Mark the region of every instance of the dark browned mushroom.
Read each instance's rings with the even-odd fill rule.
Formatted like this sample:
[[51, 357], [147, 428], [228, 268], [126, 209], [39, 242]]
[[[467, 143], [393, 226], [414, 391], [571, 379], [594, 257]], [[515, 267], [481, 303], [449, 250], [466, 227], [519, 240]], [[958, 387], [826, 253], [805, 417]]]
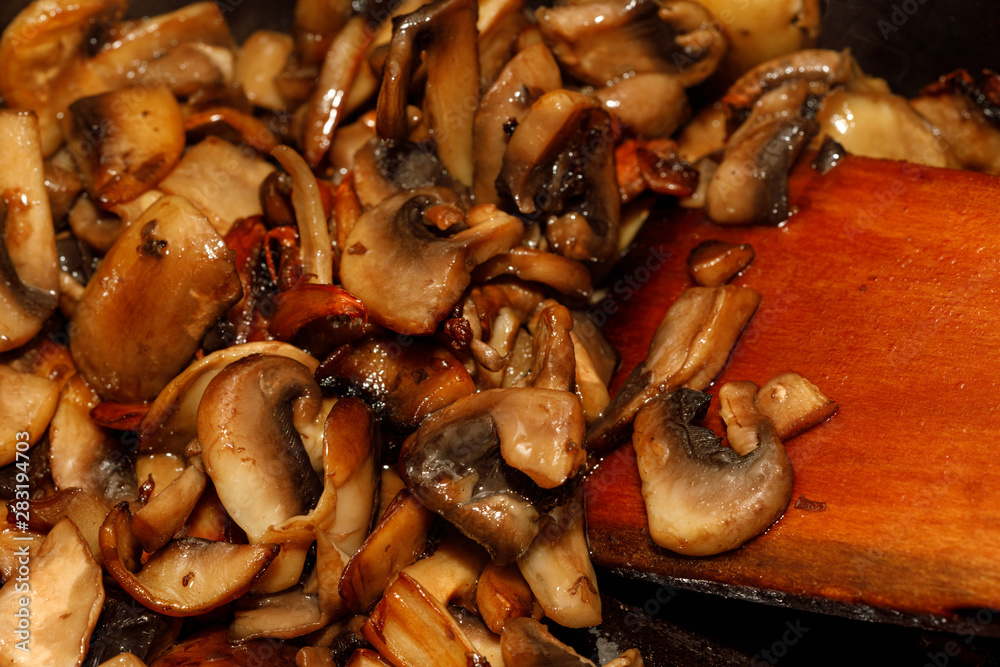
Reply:
[[427, 74], [424, 105], [431, 134], [442, 163], [452, 176], [467, 187], [473, 185], [473, 120], [479, 97], [479, 66], [476, 23], [478, 16], [478, 3], [473, 0], [440, 0], [424, 6], [394, 22], [393, 36], [385, 62], [381, 89], [378, 98], [377, 134], [380, 138], [396, 143], [404, 141], [409, 133], [406, 109], [409, 87], [422, 49]]
[[761, 296], [749, 288], [727, 285], [718, 288], [697, 287], [686, 290], [671, 307], [654, 334], [647, 358], [632, 371], [603, 414], [588, 430], [588, 448], [592, 451], [606, 451], [620, 443], [627, 435], [632, 419], [643, 404], [660, 394], [682, 387], [700, 390], [708, 386], [725, 365], [731, 350], [760, 303]]
[[483, 544], [498, 563], [508, 563], [524, 553], [537, 533], [541, 514], [555, 506], [571, 485], [564, 484], [578, 473], [587, 458], [581, 444], [584, 422], [578, 399], [569, 392], [535, 388], [490, 389], [461, 399], [426, 419], [404, 444], [399, 458], [403, 477], [423, 504], [442, 515], [468, 536]]
[[[163, 197], [147, 209], [139, 221], [118, 239], [89, 283], [78, 307], [70, 331], [70, 349], [82, 374], [103, 398], [127, 401], [151, 399], [187, 365], [208, 329], [222, 313], [240, 298], [241, 288], [231, 253], [205, 217], [181, 197]], [[182, 329], [175, 326], [180, 320], [186, 323]]]
[[690, 389], [679, 389], [654, 398], [636, 416], [633, 438], [649, 521], [650, 536], [658, 545], [686, 555], [703, 556], [734, 549], [762, 532], [782, 515], [791, 497], [793, 477], [792, 466], [770, 420], [756, 412], [752, 402], [756, 388], [750, 385], [750, 391], [733, 398], [743, 426], [749, 431], [757, 443], [743, 442], [745, 455], [721, 446], [720, 441], [711, 431], [696, 425], [704, 416], [710, 400], [708, 395]]
[[499, 203], [495, 182], [500, 172], [504, 153], [513, 129], [525, 116], [533, 103], [543, 94], [562, 87], [562, 80], [559, 68], [550, 50], [540, 41], [524, 49], [512, 57], [503, 67], [493, 85], [485, 92], [476, 111], [474, 121], [475, 145], [475, 174], [474, 193], [478, 203]]
[[185, 143], [184, 125], [180, 105], [167, 87], [127, 87], [74, 101], [63, 121], [67, 145], [82, 173], [91, 198], [104, 208], [132, 200], [158, 184], [174, 167], [181, 156]]
[[602, 271], [617, 253], [620, 204], [614, 166], [614, 132], [611, 117], [593, 98], [561, 88], [540, 97], [514, 131], [506, 150], [497, 183], [498, 193], [511, 199], [521, 213], [546, 222], [546, 236], [554, 252], [589, 263], [594, 270]]

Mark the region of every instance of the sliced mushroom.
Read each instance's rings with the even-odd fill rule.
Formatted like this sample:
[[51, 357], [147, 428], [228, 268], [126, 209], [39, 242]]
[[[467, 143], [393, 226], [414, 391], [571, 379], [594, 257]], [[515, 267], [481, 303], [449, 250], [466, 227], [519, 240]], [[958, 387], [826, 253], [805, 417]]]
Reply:
[[583, 416], [577, 397], [569, 392], [534, 388], [491, 389], [461, 399], [426, 419], [404, 443], [400, 457], [403, 476], [423, 504], [442, 515], [468, 536], [483, 544], [498, 563], [505, 564], [524, 553], [537, 533], [539, 516], [554, 505], [564, 483], [577, 474], [587, 458], [582, 446]]
[[210, 136], [188, 149], [175, 168], [158, 185], [165, 193], [183, 196], [196, 206], [210, 221], [215, 230], [221, 235], [225, 235], [237, 220], [262, 213], [259, 192], [261, 184], [275, 170], [274, 166], [260, 158], [248, 146], [238, 147], [218, 137]]
[[709, 430], [696, 425], [704, 416], [711, 397], [693, 390], [680, 389], [654, 398], [636, 414], [633, 438], [652, 539], [660, 546], [687, 555], [700, 556], [716, 554], [736, 548], [762, 532], [782, 515], [791, 498], [793, 475], [792, 466], [770, 420], [755, 411], [752, 390], [740, 396], [736, 408], [741, 424], [755, 434], [757, 446], [744, 455], [721, 446], [718, 438]]
[[244, 643], [234, 644], [228, 640], [225, 629], [202, 630], [175, 645], [162, 655], [150, 663], [149, 667], [188, 667], [215, 663], [220, 667], [253, 667], [261, 662], [263, 656], [267, 656], [269, 667], [296, 667], [295, 658], [297, 648], [289, 644], [266, 639], [250, 640]]
[[521, 616], [534, 616], [537, 607], [530, 587], [516, 564], [502, 566], [495, 563], [489, 563], [480, 576], [476, 589], [476, 605], [483, 620], [491, 631], [499, 634], [510, 621]]
[[36, 443], [44, 434], [56, 410], [59, 394], [59, 385], [56, 381], [27, 372], [21, 372], [5, 364], [0, 366], [0, 446], [0, 466], [5, 466], [15, 461], [20, 449], [22, 460], [26, 455], [27, 449]]
[[575, 332], [571, 331], [570, 336], [573, 346], [575, 362], [575, 391], [580, 399], [588, 428], [610, 404], [610, 397], [607, 385], [601, 378], [600, 372], [584, 342]]
[[321, 486], [303, 446], [297, 428], [300, 424], [312, 422], [321, 409], [320, 390], [307, 367], [286, 357], [251, 355], [230, 364], [208, 384], [198, 408], [197, 431], [205, 468], [229, 514], [246, 532], [251, 542], [259, 543], [269, 528], [308, 511], [320, 496]]
[[614, 167], [614, 132], [610, 116], [594, 99], [578, 93], [560, 89], [546, 94], [537, 100], [511, 136], [497, 183], [498, 192], [504, 197], [510, 197], [522, 214], [535, 217], [549, 216], [545, 234], [553, 251], [603, 268], [617, 253], [620, 206]]
[[758, 64], [789, 53], [813, 47], [819, 35], [820, 23], [820, 0], [784, 0], [776, 2], [772, 0], [698, 0], [701, 4], [717, 18], [728, 47], [727, 51], [719, 69], [727, 83]]
[[424, 106], [433, 139], [442, 162], [452, 176], [467, 187], [473, 185], [473, 119], [479, 97], [479, 66], [476, 23], [478, 16], [478, 3], [473, 0], [442, 0], [425, 6], [394, 22], [393, 36], [387, 56], [378, 103], [377, 131], [380, 138], [395, 142], [404, 141], [409, 133], [407, 125], [406, 102], [417, 59], [422, 49], [427, 78]]
[[787, 221], [791, 211], [788, 200], [787, 178], [792, 165], [819, 128], [815, 119], [798, 116], [790, 118], [778, 117], [758, 125], [727, 145], [723, 158], [712, 178], [707, 190], [706, 211], [713, 221], [722, 224], [764, 224], [779, 225]]
[[66, 149], [57, 152], [44, 162], [45, 184], [48, 195], [53, 222], [62, 220], [68, 213], [75, 200], [83, 189], [83, 183], [70, 154]]
[[[41, 329], [43, 323], [55, 310], [57, 303], [56, 295], [59, 283], [57, 255], [49, 201], [45, 186], [41, 143], [38, 120], [33, 113], [0, 109], [0, 133], [8, 139], [0, 144], [0, 163], [7, 165], [0, 172], [0, 351], [7, 351], [23, 345]], [[10, 61], [4, 60], [0, 70], [5, 70]], [[2, 43], [8, 43], [9, 28]]]
[[142, 550], [131, 529], [132, 519], [127, 503], [121, 503], [110, 512], [101, 528], [99, 540], [103, 563], [108, 572], [128, 593], [145, 606], [165, 615], [182, 617], [200, 614], [233, 600], [245, 593], [278, 553], [278, 545], [238, 545], [195, 538], [183, 538], [170, 542], [143, 563], [140, 559]]
[[59, 489], [80, 488], [97, 496], [109, 507], [120, 501], [136, 499], [138, 491], [134, 464], [123, 448], [121, 439], [93, 422], [89, 412], [101, 401], [80, 375], [75, 375], [64, 385], [50, 428], [49, 464], [53, 481]]
[[174, 167], [180, 158], [185, 144], [184, 126], [180, 107], [175, 97], [166, 86], [144, 87], [122, 88], [95, 96], [80, 99], [71, 104], [63, 123], [68, 146], [83, 175], [88, 192], [94, 201], [104, 208], [132, 200], [158, 184]]
[[358, 648], [351, 656], [345, 667], [390, 667], [390, 663], [386, 662], [376, 651], [364, 648]]
[[848, 51], [840, 52], [822, 49], [804, 49], [763, 62], [745, 73], [731, 86], [722, 100], [724, 104], [736, 109], [749, 109], [757, 99], [767, 92], [795, 81], [817, 84], [814, 88], [814, 92], [823, 92], [838, 84], [844, 84], [860, 74], [857, 64]]
[[522, 665], [526, 667], [541, 667], [555, 665], [562, 667], [594, 667], [594, 663], [578, 654], [569, 646], [556, 639], [540, 622], [529, 617], [519, 617], [508, 624], [501, 636], [501, 648], [504, 661], [509, 665]]
[[105, 596], [100, 565], [94, 559], [86, 543], [68, 517], [58, 522], [48, 534], [34, 558], [21, 560], [23, 568], [16, 577], [6, 580], [0, 592], [0, 611], [7, 620], [0, 628], [0, 660], [6, 665], [77, 665], [82, 663]]
[[955, 155], [965, 168], [1000, 175], [1000, 112], [998, 108], [1000, 97], [996, 91], [1000, 90], [1000, 75], [985, 70], [979, 79], [975, 79], [962, 69], [942, 77], [922, 90], [920, 96], [910, 101], [913, 108], [936, 127], [947, 141]]
[[328, 485], [337, 494], [337, 508], [334, 516], [319, 522], [316, 529], [323, 533], [348, 557], [356, 553], [368, 535], [377, 506], [376, 492], [379, 482], [378, 460], [381, 447], [381, 439], [377, 421], [370, 408], [361, 399], [345, 398], [338, 401], [327, 417], [324, 429], [324, 491]]
[[303, 135], [304, 157], [312, 167], [316, 167], [330, 150], [335, 132], [345, 114], [348, 95], [361, 68], [364, 64], [365, 56], [375, 32], [364, 18], [359, 15], [350, 19], [344, 27], [334, 36], [330, 47], [326, 53], [311, 100], [307, 103]]
[[99, 667], [146, 667], [146, 663], [133, 654], [131, 653], [123, 653], [115, 657], [100, 663]]
[[318, 364], [317, 360], [305, 352], [289, 344], [277, 341], [259, 341], [216, 351], [191, 364], [182, 372], [174, 377], [155, 399], [139, 424], [140, 450], [145, 452], [181, 454], [197, 432], [196, 418], [199, 404], [209, 383], [230, 363], [253, 354], [260, 354], [286, 357], [304, 365], [310, 372], [314, 372]]
[[473, 541], [456, 532], [452, 532], [445, 535], [432, 554], [403, 568], [399, 573], [407, 575], [422, 586], [434, 599], [446, 606], [459, 605], [468, 609], [476, 609], [475, 593], [480, 575], [490, 558], [485, 550]]
[[690, 114], [688, 99], [680, 79], [673, 75], [660, 72], [649, 72], [614, 81], [610, 85], [595, 90], [594, 95], [607, 111], [624, 123], [633, 133], [646, 138], [669, 137], [677, 130]]
[[206, 487], [208, 479], [204, 472], [195, 465], [190, 465], [182, 473], [141, 508], [133, 517], [132, 530], [145, 552], [152, 553], [165, 545], [185, 523], [196, 505]]
[[367, 612], [378, 600], [391, 578], [403, 568], [412, 563], [426, 550], [428, 537], [434, 515], [424, 508], [409, 489], [402, 489], [386, 509], [375, 528], [348, 563], [340, 584], [340, 593], [350, 609], [356, 612]]
[[292, 199], [295, 210], [300, 242], [300, 254], [304, 272], [312, 276], [311, 281], [321, 284], [329, 284], [333, 282], [333, 254], [328, 225], [316, 179], [303, 158], [287, 145], [275, 148], [272, 154], [293, 178]]
[[[350, 232], [341, 262], [341, 277], [344, 287], [363, 302], [372, 320], [402, 334], [424, 334], [432, 332], [453, 307], [469, 284], [471, 270], [490, 257], [508, 250], [518, 243], [523, 235], [523, 226], [517, 218], [498, 211], [491, 219], [449, 236], [440, 237], [431, 232], [424, 220], [428, 210], [439, 205], [456, 206], [456, 196], [452, 191], [441, 188], [430, 188], [396, 194], [363, 214]], [[387, 282], [382, 277], [393, 274], [397, 278]]]
[[[81, 96], [73, 78], [82, 61], [82, 52], [93, 26], [120, 17], [128, 4], [123, 0], [89, 0], [85, 2], [59, 0], [55, 2], [33, 2], [17, 15], [6, 28], [0, 41], [0, 92], [9, 108], [34, 110], [39, 115], [42, 141], [40, 145], [46, 155], [53, 153], [63, 141], [58, 122], [58, 114], [63, 111], [68, 103]], [[4, 161], [7, 165], [16, 163]]]
[[249, 102], [256, 106], [277, 111], [285, 111], [286, 104], [274, 81], [294, 47], [291, 35], [271, 30], [257, 30], [249, 35], [243, 43], [239, 51], [234, 74], [235, 80], [242, 88]]
[[798, 373], [788, 372], [774, 377], [765, 384], [756, 395], [754, 403], [758, 411], [773, 421], [779, 437], [784, 440], [794, 437], [831, 417], [839, 408], [838, 404], [825, 396], [819, 388]]
[[[63, 518], [68, 518], [75, 526], [96, 560], [100, 558], [98, 534], [108, 511], [102, 498], [96, 494], [77, 488], [70, 488], [39, 498], [30, 499], [27, 512], [29, 529], [47, 533]], [[8, 515], [17, 517], [16, 508], [17, 501], [8, 501]]]
[[246, 596], [240, 599], [228, 632], [228, 638], [235, 643], [259, 638], [288, 639], [302, 636], [323, 627], [325, 620], [320, 612], [317, 595], [305, 595], [299, 585], [295, 588], [271, 595], [257, 596]]
[[337, 393], [357, 393], [371, 403], [382, 418], [398, 431], [408, 433], [417, 427], [424, 418], [460, 398], [474, 393], [476, 388], [468, 371], [452, 353], [428, 340], [416, 339], [406, 346], [387, 336], [368, 336], [357, 342], [340, 347], [323, 362], [316, 374], [322, 386]]
[[677, 77], [685, 88], [699, 83], [713, 73], [726, 49], [726, 43], [712, 15], [698, 3], [688, 0], [670, 0], [660, 3], [643, 0], [633, 3], [616, 0], [600, 0], [595, 2], [571, 4], [539, 8], [536, 12], [539, 28], [561, 64], [576, 77], [588, 83], [599, 86], [630, 75], [657, 72], [667, 73]]
[[503, 275], [514, 275], [523, 280], [541, 283], [557, 290], [573, 301], [582, 301], [590, 298], [593, 292], [592, 277], [581, 262], [550, 252], [519, 246], [508, 252], [491, 258], [478, 267], [474, 274], [475, 282], [484, 282]]
[[563, 626], [575, 628], [596, 626], [601, 623], [601, 599], [597, 587], [597, 578], [590, 558], [584, 525], [584, 511], [582, 493], [566, 504], [551, 511], [529, 550], [516, 562], [546, 616]]
[[819, 124], [818, 136], [828, 135], [851, 154], [883, 159], [900, 160], [936, 167], [961, 168], [962, 164], [949, 143], [934, 126], [913, 108], [905, 98], [885, 92], [836, 90], [824, 98], [822, 107], [817, 113], [816, 119]]
[[531, 372], [526, 379], [527, 386], [564, 391], [573, 391], [576, 383], [575, 372], [576, 368], [575, 349], [570, 333], [573, 326], [573, 321], [569, 311], [565, 306], [554, 304], [546, 307], [540, 311], [530, 327], [533, 335], [533, 363]]
[[501, 169], [504, 153], [514, 128], [525, 116], [533, 103], [543, 94], [562, 87], [562, 80], [558, 65], [547, 46], [539, 42], [520, 51], [507, 62], [490, 88], [485, 92], [475, 113], [474, 121], [475, 151], [475, 173], [474, 194], [478, 203], [499, 203], [495, 183]]
[[380, 653], [388, 657], [394, 664], [409, 667], [428, 665], [463, 667], [482, 664], [483, 658], [477, 654], [475, 648], [443, 604], [432, 597], [420, 584], [403, 572], [388, 588], [382, 600], [375, 608], [363, 629], [364, 636]]
[[671, 307], [654, 334], [647, 358], [632, 371], [604, 413], [588, 430], [587, 442], [589, 451], [606, 452], [627, 437], [630, 423], [643, 404], [660, 394], [682, 387], [700, 390], [708, 386], [725, 365], [731, 350], [758, 307], [761, 296], [749, 288], [728, 285], [716, 288], [698, 287], [687, 289]]
[[[137, 223], [118, 239], [89, 283], [70, 328], [70, 349], [80, 371], [104, 398], [128, 401], [151, 399], [189, 362], [209, 326], [240, 297], [240, 285], [231, 254], [209, 223], [189, 202], [179, 197], [163, 197], [149, 207]], [[186, 322], [182, 330], [174, 326], [177, 321]]]
[[689, 271], [699, 285], [709, 287], [717, 287], [725, 284], [744, 270], [754, 258], [754, 250], [750, 244], [736, 244], [713, 240], [707, 240], [702, 242], [691, 251], [687, 261]]

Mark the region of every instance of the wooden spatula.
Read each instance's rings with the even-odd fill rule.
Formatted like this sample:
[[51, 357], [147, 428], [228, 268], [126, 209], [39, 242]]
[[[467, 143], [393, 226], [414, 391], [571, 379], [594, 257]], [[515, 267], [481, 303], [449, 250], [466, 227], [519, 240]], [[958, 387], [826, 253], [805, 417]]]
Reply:
[[[753, 244], [757, 258], [734, 283], [755, 288], [764, 299], [715, 386], [729, 380], [751, 380], [760, 385], [786, 369], [801, 373], [841, 406], [834, 418], [785, 443], [796, 473], [792, 504], [777, 525], [736, 551], [708, 558], [680, 557], [658, 547], [649, 538], [634, 454], [629, 443], [604, 459], [586, 484], [589, 539], [596, 564], [689, 587], [861, 616], [906, 619], [958, 618], [964, 612], [1000, 608], [1000, 325], [1000, 178], [848, 156], [823, 176], [802, 159], [791, 176], [791, 198], [798, 211], [783, 228], [715, 226], [699, 212], [671, 214], [647, 224], [622, 269], [639, 289], [612, 290], [604, 331], [624, 357], [616, 384], [645, 356], [653, 332], [674, 299], [693, 283], [684, 264], [691, 249], [706, 238]], [[716, 398], [710, 411], [710, 425], [721, 432]], [[659, 265], [648, 258], [667, 256], [654, 272], [639, 268]]]

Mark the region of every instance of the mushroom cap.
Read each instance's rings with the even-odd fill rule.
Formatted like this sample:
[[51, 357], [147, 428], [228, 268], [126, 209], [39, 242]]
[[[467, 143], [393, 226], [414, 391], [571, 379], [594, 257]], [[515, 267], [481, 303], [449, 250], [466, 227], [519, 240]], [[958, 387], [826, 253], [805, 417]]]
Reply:
[[744, 456], [722, 446], [720, 440], [708, 429], [696, 425], [704, 416], [710, 401], [709, 395], [691, 389], [679, 389], [654, 398], [641, 409], [635, 419], [633, 438], [642, 485], [642, 495], [648, 511], [650, 535], [659, 546], [687, 555], [700, 556], [716, 554], [733, 549], [762, 532], [782, 515], [791, 498], [793, 475], [792, 466], [770, 420], [760, 414], [754, 419], [759, 445]]

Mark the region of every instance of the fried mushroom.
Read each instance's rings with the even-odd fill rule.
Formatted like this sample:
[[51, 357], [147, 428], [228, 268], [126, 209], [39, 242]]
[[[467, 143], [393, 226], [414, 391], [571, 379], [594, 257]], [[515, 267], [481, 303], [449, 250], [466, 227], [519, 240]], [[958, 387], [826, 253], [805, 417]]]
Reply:
[[657, 545], [685, 555], [706, 556], [734, 549], [762, 532], [783, 514], [791, 498], [793, 475], [792, 466], [770, 419], [759, 414], [753, 406], [754, 385], [738, 387], [738, 395], [730, 396], [744, 432], [739, 439], [743, 453], [720, 446], [720, 441], [710, 430], [696, 425], [706, 414], [710, 396], [693, 390], [680, 389], [654, 398], [636, 414], [633, 438], [652, 539]]

